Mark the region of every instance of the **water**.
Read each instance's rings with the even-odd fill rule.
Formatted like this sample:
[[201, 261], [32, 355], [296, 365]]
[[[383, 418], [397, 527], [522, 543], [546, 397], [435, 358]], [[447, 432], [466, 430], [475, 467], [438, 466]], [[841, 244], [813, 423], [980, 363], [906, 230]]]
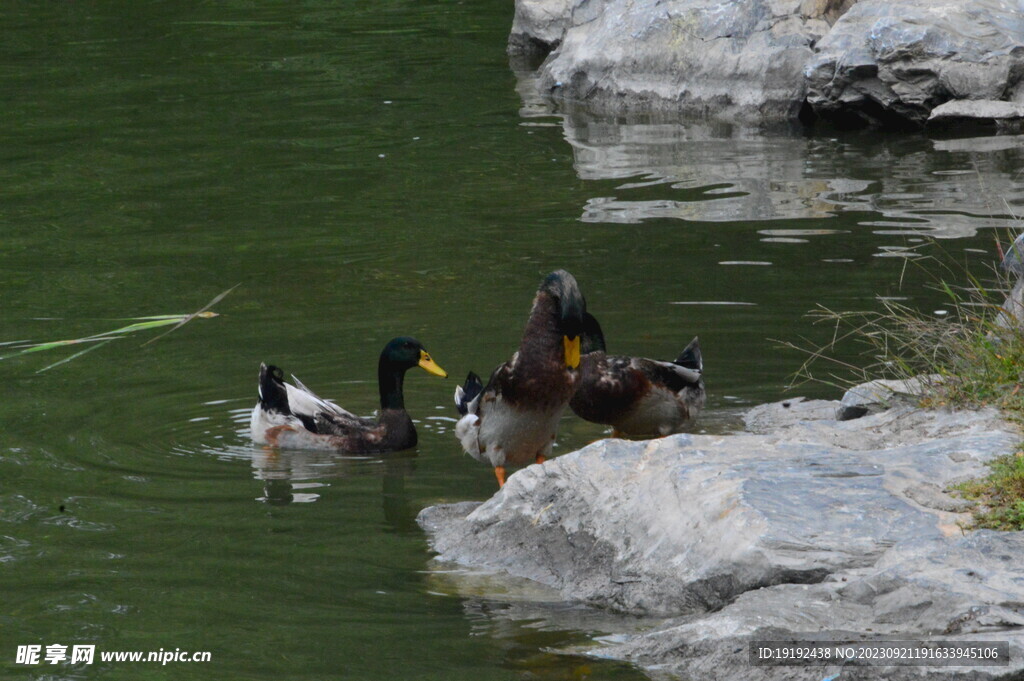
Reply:
[[[559, 111], [527, 94], [529, 82], [503, 55], [511, 4], [395, 1], [367, 5], [324, 3], [139, 3], [108, 9], [83, 3], [6, 5], [0, 83], [6, 99], [0, 162], [0, 341], [70, 339], [123, 326], [127, 317], [191, 312], [236, 283], [213, 319], [200, 319], [145, 347], [157, 331], [119, 340], [41, 374], [36, 371], [72, 353], [59, 349], [0, 362], [6, 398], [0, 405], [0, 669], [5, 677], [60, 679], [310, 678], [517, 679], [644, 678], [628, 666], [550, 653], [641, 623], [554, 601], [551, 595], [502, 578], [452, 574], [435, 569], [414, 515], [432, 503], [486, 498], [495, 491], [491, 471], [458, 452], [450, 393], [467, 370], [488, 371], [513, 351], [537, 283], [556, 266], [574, 271], [615, 352], [671, 357], [699, 333], [706, 361], [709, 408], [700, 428], [725, 432], [743, 407], [779, 397], [803, 358], [773, 340], [830, 337], [802, 315], [819, 303], [835, 309], [871, 309], [882, 294], [928, 310], [943, 307], [926, 265], [906, 257], [935, 237], [952, 261], [981, 268], [996, 258], [994, 242], [1024, 209], [1023, 139], [773, 133], [654, 120], [597, 120]], [[272, 361], [353, 411], [369, 414], [376, 406], [375, 363], [382, 344], [395, 334], [415, 334], [452, 376], [447, 382], [416, 371], [406, 381], [407, 404], [420, 426], [416, 451], [369, 458], [264, 451], [249, 444], [245, 431], [259, 361]], [[211, 662], [17, 665], [17, 645], [94, 644], [98, 651], [211, 651]], [[557, 450], [564, 453], [601, 436], [601, 428], [566, 417]], [[808, 384], [805, 395], [836, 396], [828, 386]]]

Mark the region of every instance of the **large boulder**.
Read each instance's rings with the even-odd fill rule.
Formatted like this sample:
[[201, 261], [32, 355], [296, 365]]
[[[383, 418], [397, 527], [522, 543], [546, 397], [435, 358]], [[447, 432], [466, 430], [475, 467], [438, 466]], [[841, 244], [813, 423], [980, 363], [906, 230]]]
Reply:
[[669, 111], [740, 120], [788, 120], [797, 118], [805, 95], [803, 68], [813, 55], [813, 45], [830, 29], [827, 19], [849, 3], [844, 1], [746, 0], [724, 3], [718, 0], [519, 0], [510, 46], [515, 51], [542, 44], [556, 47], [540, 69], [538, 87], [564, 101], [585, 102], [589, 109], [620, 113], [628, 111]]
[[1014, 103], [1024, 104], [1024, 0], [737, 0], [725, 3], [720, 0], [517, 0], [508, 49], [513, 55], [547, 56], [535, 80], [539, 90], [572, 107], [610, 114], [668, 112], [741, 122], [790, 121], [813, 114], [836, 122], [906, 127], [923, 127], [933, 109], [952, 100], [988, 101], [984, 106], [969, 105], [940, 114], [934, 125], [953, 115], [1003, 124]]
[[511, 56], [521, 55], [529, 57], [545, 56], [561, 42], [562, 37], [569, 25], [572, 9], [579, 0], [516, 0], [514, 17], [508, 43], [508, 51]]
[[847, 11], [817, 45], [815, 58], [807, 65], [808, 102], [819, 116], [839, 121], [915, 127], [924, 125], [934, 108], [952, 99], [1024, 101], [1024, 0], [864, 0]]
[[1024, 102], [1015, 102], [978, 99], [974, 100], [951, 100], [932, 109], [927, 120], [928, 126], [934, 128], [959, 128], [965, 125], [989, 126], [1005, 132], [1020, 132], [1024, 127]]
[[[968, 679], [973, 680], [1019, 678], [1024, 665], [1024, 619], [1019, 606], [1024, 578], [1024, 534], [984, 531], [951, 540], [926, 540], [893, 547], [872, 569], [835, 574], [829, 581], [812, 585], [784, 585], [746, 593], [713, 615], [681, 623], [671, 622], [647, 632], [635, 633], [592, 653], [626, 660], [679, 678], [769, 680], [817, 678], [908, 680]], [[751, 647], [756, 641], [787, 639], [808, 643], [848, 642], [884, 645], [886, 641], [968, 643], [982, 647], [991, 642], [1005, 642], [1002, 654], [1011, 661], [1007, 666], [938, 666], [944, 662], [875, 666], [832, 660], [819, 663], [820, 671], [801, 666], [784, 667], [751, 665]]]
[[[451, 564], [533, 580], [553, 589], [561, 597], [635, 615], [669, 617], [662, 627], [622, 638], [599, 653], [695, 678], [805, 679], [807, 670], [795, 667], [748, 667], [747, 646], [754, 639], [819, 635], [840, 639], [853, 636], [992, 638], [1011, 641], [1018, 661], [1024, 640], [1024, 622], [1013, 605], [1024, 600], [1024, 568], [1020, 568], [1021, 535], [975, 533], [964, 537], [965, 503], [950, 492], [951, 484], [986, 473], [984, 463], [1015, 448], [1019, 432], [993, 411], [924, 411], [899, 402], [889, 410], [846, 421], [835, 420], [840, 402], [796, 399], [755, 408], [747, 415], [745, 432], [728, 435], [680, 435], [648, 442], [608, 440], [515, 473], [491, 500], [430, 507], [419, 514], [443, 570]], [[886, 673], [858, 678], [961, 678], [926, 674], [918, 667], [891, 677]]]
[[945, 493], [946, 484], [983, 473], [982, 462], [1013, 447], [1019, 437], [991, 412], [923, 412], [904, 407], [850, 421], [834, 421], [838, 402], [806, 402], [798, 399], [754, 410], [747, 419], [753, 432], [728, 436], [684, 435], [647, 442], [607, 440], [515, 474], [501, 491], [481, 506], [442, 506], [425, 509], [419, 518], [441, 560], [503, 571], [553, 586], [566, 597], [637, 614], [692, 614], [718, 609], [743, 592], [774, 584], [819, 582], [838, 570], [871, 565], [893, 544], [959, 533], [957, 500]]

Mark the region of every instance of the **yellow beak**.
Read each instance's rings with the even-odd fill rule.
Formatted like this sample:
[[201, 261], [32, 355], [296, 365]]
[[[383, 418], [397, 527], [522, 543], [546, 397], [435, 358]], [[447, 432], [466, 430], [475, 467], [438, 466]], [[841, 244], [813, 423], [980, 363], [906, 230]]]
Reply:
[[580, 362], [580, 340], [579, 336], [575, 337], [571, 339], [567, 336], [563, 336], [563, 340], [565, 357], [565, 362], [567, 366], [574, 369], [579, 367]]
[[427, 352], [421, 350], [420, 359], [417, 365], [432, 374], [443, 378], [447, 378], [447, 373], [440, 366], [435, 363]]

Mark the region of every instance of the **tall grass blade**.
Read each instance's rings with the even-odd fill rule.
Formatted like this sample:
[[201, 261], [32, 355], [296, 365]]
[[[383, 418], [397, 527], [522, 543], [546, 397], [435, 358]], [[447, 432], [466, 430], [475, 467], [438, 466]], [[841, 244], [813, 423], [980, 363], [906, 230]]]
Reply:
[[143, 346], [148, 345], [176, 330], [182, 326], [196, 318], [209, 318], [217, 315], [208, 311], [211, 307], [219, 302], [241, 284], [239, 283], [220, 293], [198, 311], [189, 315], [185, 315], [177, 324], [170, 329], [142, 344]]
[[31, 345], [23, 348], [16, 352], [0, 357], [0, 361], [25, 354], [78, 344], [85, 343], [89, 343], [114, 339], [103, 334], [84, 338], [47, 342]]
[[13, 352], [0, 357], [1, 361], [22, 355], [80, 344], [94, 344], [59, 361], [40, 369], [37, 373], [43, 372], [72, 360], [109, 342], [137, 332], [166, 327], [173, 327], [142, 345], [150, 343], [179, 328], [195, 318], [211, 318], [218, 315], [208, 310], [241, 284], [236, 285], [222, 292], [199, 310], [191, 314], [157, 315], [128, 318], [133, 323], [111, 330], [79, 338], [45, 342], [23, 345], [26, 341], [0, 343], [0, 347], [11, 346], [18, 348], [17, 352]]
[[68, 362], [87, 353], [97, 349], [110, 342], [117, 339], [117, 337], [112, 337], [93, 345], [47, 366], [37, 371], [36, 373], [42, 373], [50, 369]]

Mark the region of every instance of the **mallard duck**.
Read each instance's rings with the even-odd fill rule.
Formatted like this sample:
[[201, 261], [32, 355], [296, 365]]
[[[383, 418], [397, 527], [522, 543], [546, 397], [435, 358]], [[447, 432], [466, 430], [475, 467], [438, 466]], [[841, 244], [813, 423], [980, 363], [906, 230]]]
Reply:
[[320, 398], [293, 376], [295, 385], [284, 382], [282, 369], [261, 363], [259, 378], [259, 400], [251, 415], [251, 436], [254, 442], [285, 448], [328, 449], [349, 453], [380, 453], [411, 448], [417, 444], [417, 434], [410, 416], [404, 407], [403, 384], [406, 371], [416, 365], [437, 376], [446, 377], [446, 372], [434, 362], [418, 340], [408, 337], [396, 337], [382, 349], [378, 365], [378, 378], [381, 408], [377, 419], [361, 418], [327, 400]]
[[461, 417], [456, 426], [456, 435], [466, 452], [476, 459], [492, 465], [500, 488], [506, 481], [506, 466], [521, 466], [536, 462], [542, 464], [550, 454], [556, 435], [559, 420], [576, 387], [580, 357], [580, 338], [585, 301], [574, 277], [567, 271], [559, 270], [548, 275], [538, 289], [518, 351], [506, 362], [496, 368], [485, 386], [476, 374], [470, 372], [464, 385], [456, 388], [455, 401]]
[[591, 314], [585, 314], [583, 324], [583, 351], [579, 385], [569, 404], [576, 415], [588, 421], [613, 426], [613, 436], [642, 437], [661, 437], [678, 431], [698, 414], [706, 399], [702, 359], [698, 337], [694, 338], [673, 362], [661, 361], [637, 357], [607, 355], [601, 326]]

